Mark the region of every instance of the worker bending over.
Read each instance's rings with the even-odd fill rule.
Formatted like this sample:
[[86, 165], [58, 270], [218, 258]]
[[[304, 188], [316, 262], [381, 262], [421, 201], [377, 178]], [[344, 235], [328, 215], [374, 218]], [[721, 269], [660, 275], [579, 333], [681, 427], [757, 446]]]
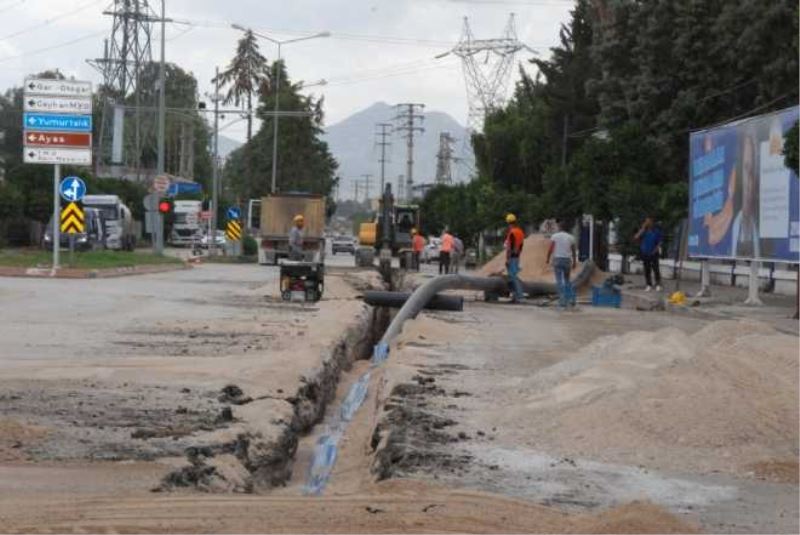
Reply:
[[421, 236], [416, 228], [413, 228], [411, 232], [412, 234], [412, 270], [420, 271], [421, 256], [425, 246], [425, 238]]
[[574, 290], [570, 281], [570, 273], [573, 268], [577, 267], [577, 260], [576, 245], [574, 237], [570, 234], [564, 231], [564, 224], [559, 220], [558, 225], [559, 231], [552, 235], [550, 244], [547, 255], [546, 264], [550, 266], [551, 258], [559, 295], [559, 307], [564, 309], [569, 305], [573, 307], [576, 305], [576, 298]]
[[517, 223], [517, 218], [512, 212], [506, 215], [506, 221], [508, 228], [505, 241], [506, 249], [506, 267], [508, 275], [510, 289], [512, 293], [512, 303], [520, 303], [524, 297], [522, 285], [519, 276], [521, 269], [520, 262], [520, 258], [524, 243], [525, 238], [524, 233]]
[[293, 221], [293, 225], [289, 232], [288, 240], [289, 244], [289, 259], [295, 261], [301, 261], [305, 259], [304, 250], [304, 216], [299, 214], [294, 216]]

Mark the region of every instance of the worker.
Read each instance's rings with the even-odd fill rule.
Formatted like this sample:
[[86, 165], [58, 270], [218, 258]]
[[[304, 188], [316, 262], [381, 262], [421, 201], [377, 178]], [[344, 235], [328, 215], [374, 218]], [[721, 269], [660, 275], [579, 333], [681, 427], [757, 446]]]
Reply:
[[458, 236], [455, 235], [453, 236], [454, 242], [453, 250], [451, 254], [451, 272], [457, 274], [459, 273], [460, 264], [463, 258], [464, 251], [464, 247], [463, 242]]
[[454, 248], [454, 238], [447, 227], [445, 227], [441, 236], [441, 244], [439, 258], [439, 274], [449, 274], [450, 270], [451, 255]]
[[640, 257], [643, 263], [646, 282], [645, 292], [650, 292], [653, 288], [653, 274], [655, 277], [655, 291], [662, 292], [660, 268], [660, 250], [663, 237], [660, 229], [654, 222], [653, 217], [646, 217], [641, 227], [634, 237], [635, 241], [638, 241], [640, 246]]
[[506, 217], [506, 221], [508, 228], [505, 241], [506, 249], [506, 267], [508, 275], [510, 289], [512, 296], [512, 303], [520, 303], [524, 297], [522, 285], [519, 276], [521, 270], [520, 259], [521, 254], [524, 244], [524, 233], [518, 224], [516, 215], [510, 212]]
[[413, 228], [411, 232], [412, 234], [412, 270], [420, 271], [421, 256], [423, 252], [426, 242], [425, 238], [420, 234], [416, 228]]
[[559, 295], [559, 308], [564, 309], [568, 306], [576, 307], [576, 299], [574, 290], [570, 281], [570, 274], [571, 270], [577, 267], [577, 262], [576, 243], [574, 237], [570, 234], [564, 231], [565, 226], [563, 222], [559, 220], [558, 225], [559, 231], [551, 236], [551, 242], [547, 254], [546, 263], [549, 267], [552, 257], [552, 265], [554, 272]]
[[289, 260], [301, 261], [305, 259], [304, 250], [304, 216], [300, 214], [294, 216], [293, 221], [293, 225], [289, 232]]

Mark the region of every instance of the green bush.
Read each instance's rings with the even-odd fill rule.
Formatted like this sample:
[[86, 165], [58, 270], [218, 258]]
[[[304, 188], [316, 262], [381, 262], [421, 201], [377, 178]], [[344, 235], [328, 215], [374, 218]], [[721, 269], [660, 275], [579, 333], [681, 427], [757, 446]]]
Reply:
[[242, 244], [243, 248], [243, 256], [253, 256], [257, 255], [258, 245], [256, 240], [252, 236], [246, 235], [248, 236], [244, 236]]

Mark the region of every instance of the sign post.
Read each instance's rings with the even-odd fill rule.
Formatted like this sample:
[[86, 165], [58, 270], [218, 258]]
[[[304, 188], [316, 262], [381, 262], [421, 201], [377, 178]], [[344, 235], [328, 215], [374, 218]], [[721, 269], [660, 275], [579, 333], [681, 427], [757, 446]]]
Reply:
[[[27, 78], [24, 83], [23, 106], [23, 162], [33, 164], [53, 164], [53, 252], [52, 271], [53, 275], [60, 267], [60, 194], [73, 203], [79, 201], [77, 190], [72, 189], [72, 197], [65, 195], [61, 180], [61, 165], [91, 166], [92, 160], [92, 82]], [[73, 183], [68, 183], [68, 188], [73, 188]]]

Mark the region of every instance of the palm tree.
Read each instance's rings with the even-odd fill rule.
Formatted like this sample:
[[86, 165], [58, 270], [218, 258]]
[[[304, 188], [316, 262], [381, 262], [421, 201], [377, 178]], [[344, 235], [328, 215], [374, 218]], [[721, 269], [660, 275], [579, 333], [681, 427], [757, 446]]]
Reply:
[[228, 87], [227, 93], [224, 100], [226, 104], [233, 102], [237, 106], [244, 103], [247, 109], [247, 141], [252, 138], [252, 97], [258, 90], [261, 85], [268, 77], [267, 59], [260, 53], [257, 41], [252, 31], [248, 29], [238, 43], [236, 54], [226, 69], [219, 74], [219, 85]]

